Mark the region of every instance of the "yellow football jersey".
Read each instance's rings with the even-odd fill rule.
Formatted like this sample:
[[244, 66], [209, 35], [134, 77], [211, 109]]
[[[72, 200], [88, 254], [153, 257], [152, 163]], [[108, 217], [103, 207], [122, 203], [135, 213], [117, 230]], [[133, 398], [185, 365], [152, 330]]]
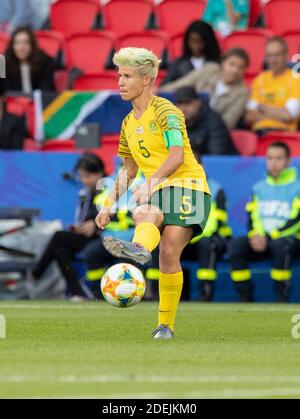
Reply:
[[180, 130], [183, 139], [184, 153], [184, 163], [171, 175], [165, 180], [155, 187], [155, 191], [162, 188], [170, 186], [178, 186], [200, 191], [210, 193], [203, 167], [197, 161], [192, 151], [188, 137], [183, 113], [169, 101], [161, 97], [154, 96], [151, 103], [139, 120], [135, 118], [133, 111], [130, 112], [123, 121], [120, 136], [118, 155], [122, 157], [129, 157], [133, 158], [147, 179], [153, 175], [165, 161], [169, 155], [169, 151], [165, 142], [164, 133], [171, 130]]

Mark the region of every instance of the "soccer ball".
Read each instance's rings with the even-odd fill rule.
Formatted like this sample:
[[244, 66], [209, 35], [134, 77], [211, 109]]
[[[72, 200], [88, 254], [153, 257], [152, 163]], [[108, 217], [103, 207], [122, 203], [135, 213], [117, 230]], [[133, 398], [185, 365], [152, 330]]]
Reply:
[[101, 290], [106, 301], [114, 306], [122, 308], [130, 307], [135, 305], [141, 301], [145, 293], [146, 287], [146, 283], [142, 273], [139, 269], [132, 265], [127, 263], [121, 263], [111, 266], [105, 273], [101, 280]]

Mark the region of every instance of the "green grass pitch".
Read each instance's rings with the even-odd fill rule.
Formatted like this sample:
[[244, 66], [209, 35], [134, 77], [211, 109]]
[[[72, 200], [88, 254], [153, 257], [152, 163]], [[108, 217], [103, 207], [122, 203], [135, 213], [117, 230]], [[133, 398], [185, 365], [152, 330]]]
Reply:
[[151, 341], [151, 332], [156, 325], [157, 304], [144, 302], [130, 309], [117, 309], [105, 303], [27, 302], [0, 302], [0, 313], [6, 317], [7, 327], [7, 338], [0, 340], [0, 398], [28, 397], [137, 398], [300, 398], [300, 364], [299, 359], [300, 341], [292, 338], [292, 315], [300, 313], [300, 305], [205, 305], [193, 303], [182, 303], [179, 309], [175, 339], [171, 341]]

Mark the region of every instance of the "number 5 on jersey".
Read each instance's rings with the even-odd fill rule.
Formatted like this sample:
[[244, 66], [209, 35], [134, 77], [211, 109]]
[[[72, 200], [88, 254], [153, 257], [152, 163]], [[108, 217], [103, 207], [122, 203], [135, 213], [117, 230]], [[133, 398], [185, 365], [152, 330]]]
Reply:
[[149, 158], [151, 155], [147, 148], [143, 145], [144, 141], [145, 140], [141, 139], [137, 142], [139, 142], [139, 146], [142, 152], [142, 154], [145, 158]]

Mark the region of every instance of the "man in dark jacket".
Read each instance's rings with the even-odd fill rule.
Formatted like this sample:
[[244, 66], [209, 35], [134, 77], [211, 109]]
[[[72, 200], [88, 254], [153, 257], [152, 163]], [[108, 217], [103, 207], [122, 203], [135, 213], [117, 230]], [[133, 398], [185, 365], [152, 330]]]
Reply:
[[26, 136], [26, 127], [25, 118], [14, 115], [9, 113], [5, 110], [4, 98], [0, 95], [0, 150], [8, 150], [23, 149], [23, 142]]
[[175, 93], [175, 101], [177, 106], [181, 109], [185, 116], [188, 134], [193, 151], [197, 155], [234, 155], [238, 154], [236, 149], [233, 143], [229, 132], [220, 115], [210, 108], [209, 104], [200, 98], [196, 91], [193, 87], [188, 86], [178, 89]]

